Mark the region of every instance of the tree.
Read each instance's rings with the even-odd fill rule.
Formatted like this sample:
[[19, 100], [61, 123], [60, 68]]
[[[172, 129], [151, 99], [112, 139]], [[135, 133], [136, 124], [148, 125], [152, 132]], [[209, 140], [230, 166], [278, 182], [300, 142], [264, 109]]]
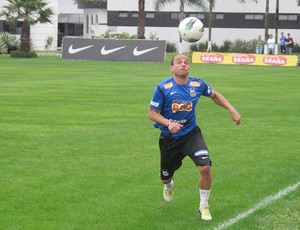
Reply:
[[15, 23], [18, 21], [23, 21], [21, 33], [21, 40], [20, 51], [30, 51], [31, 46], [30, 39], [30, 26], [39, 23], [47, 23], [47, 22], [51, 23], [50, 18], [53, 14], [52, 9], [47, 7], [47, 3], [42, 0], [7, 0], [10, 4], [3, 6], [4, 10], [0, 14], [0, 16], [5, 16], [8, 23]]
[[[212, 24], [213, 14], [213, 10], [215, 6], [216, 2], [216, 0], [207, 0], [209, 4], [209, 15], [208, 26], [209, 30], [208, 41], [208, 45], [207, 50], [209, 53], [212, 49]], [[237, 0], [241, 3], [246, 3], [246, 0]], [[256, 0], [251, 0], [256, 2], [258, 1]]]
[[275, 21], [275, 52], [273, 53], [278, 54], [278, 29], [279, 13], [279, 0], [276, 0], [276, 6]]
[[145, 0], [138, 0], [138, 25], [137, 38], [140, 39], [145, 39]]
[[208, 17], [209, 15], [208, 24], [209, 31], [208, 40], [208, 45], [207, 50], [209, 53], [212, 49], [212, 38], [211, 40], [212, 34], [212, 20], [213, 12], [212, 14], [213, 9], [215, 6], [215, 4], [216, 0], [208, 0], [209, 2], [209, 13]]
[[[179, 16], [179, 24], [184, 18], [184, 11], [185, 5], [196, 6], [200, 8], [205, 10], [206, 8], [206, 6], [203, 0], [179, 0], [180, 5], [179, 7], [180, 11]], [[155, 7], [155, 10], [158, 11], [161, 7], [165, 6], [165, 4], [174, 2], [179, 1], [177, 0], [156, 0], [154, 3]], [[179, 36], [179, 53], [182, 53], [181, 44], [182, 44], [182, 40]]]
[[264, 53], [267, 54], [267, 40], [269, 36], [268, 32], [269, 24], [268, 17], [269, 19], [269, 0], [266, 0], [265, 15], [265, 42]]

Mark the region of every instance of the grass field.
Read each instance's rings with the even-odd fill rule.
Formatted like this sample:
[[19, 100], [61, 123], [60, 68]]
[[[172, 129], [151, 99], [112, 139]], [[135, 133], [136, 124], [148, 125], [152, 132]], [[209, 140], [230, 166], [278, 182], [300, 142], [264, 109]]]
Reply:
[[[46, 229], [163, 229], [213, 229], [244, 212], [252, 209], [264, 199], [300, 182], [300, 118], [300, 67], [272, 67], [192, 64], [191, 75], [200, 77], [211, 84], [213, 88], [222, 93], [242, 114], [242, 126], [235, 126], [227, 111], [205, 98], [201, 99], [197, 109], [198, 121], [210, 150], [213, 167], [213, 183], [210, 202], [213, 221], [202, 222], [198, 213], [199, 197], [197, 185], [198, 173], [191, 160], [185, 159], [182, 167], [175, 175], [175, 196], [173, 202], [165, 203], [162, 196], [162, 186], [158, 177], [159, 169], [158, 132], [147, 117], [148, 106], [155, 85], [164, 78], [171, 75], [168, 69], [170, 58], [168, 54], [166, 63], [142, 63], [79, 61], [64, 61], [55, 56], [32, 59], [12, 59], [5, 55], [0, 55], [0, 173], [1, 177], [0, 206], [0, 229], [31, 229], [35, 230]], [[230, 225], [227, 229], [300, 229], [300, 188], [296, 189]]]

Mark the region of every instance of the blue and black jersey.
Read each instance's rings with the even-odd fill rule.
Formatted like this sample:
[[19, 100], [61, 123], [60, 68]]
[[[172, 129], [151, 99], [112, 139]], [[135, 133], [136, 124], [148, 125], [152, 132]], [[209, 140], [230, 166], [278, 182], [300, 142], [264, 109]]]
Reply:
[[[172, 138], [175, 139], [179, 138], [185, 135], [191, 131], [197, 126], [196, 119], [195, 109], [198, 101], [202, 95], [208, 97], [212, 94], [212, 89], [209, 84], [198, 78], [188, 77], [188, 84], [177, 84], [172, 77], [170, 77], [162, 81], [155, 87], [152, 99], [150, 103], [150, 108], [157, 110], [159, 110], [161, 115], [166, 118], [174, 122], [180, 123], [184, 125], [183, 129], [179, 133], [172, 134]], [[160, 129], [163, 135], [168, 136], [171, 134], [168, 128], [160, 124], [154, 123], [155, 127]]]

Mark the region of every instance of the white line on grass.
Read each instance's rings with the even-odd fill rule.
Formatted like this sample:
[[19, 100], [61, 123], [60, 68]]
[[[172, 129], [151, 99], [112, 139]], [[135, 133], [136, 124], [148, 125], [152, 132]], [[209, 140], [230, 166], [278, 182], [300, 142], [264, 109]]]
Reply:
[[271, 203], [277, 200], [295, 190], [300, 186], [300, 182], [297, 183], [284, 189], [279, 191], [276, 195], [269, 196], [262, 200], [258, 203], [253, 206], [252, 208], [245, 212], [238, 214], [237, 216], [226, 221], [225, 221], [213, 229], [216, 230], [221, 230], [226, 228], [247, 217], [254, 212], [260, 209], [265, 207]]

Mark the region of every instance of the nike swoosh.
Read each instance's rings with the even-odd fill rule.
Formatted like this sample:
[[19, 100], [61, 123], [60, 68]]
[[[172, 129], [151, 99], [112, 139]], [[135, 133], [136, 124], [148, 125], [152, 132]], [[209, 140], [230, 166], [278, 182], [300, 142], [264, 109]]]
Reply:
[[175, 92], [171, 92], [170, 95], [173, 95], [177, 93], [176, 90]]
[[108, 49], [106, 51], [105, 46], [103, 46], [101, 50], [101, 54], [103, 55], [107, 55], [111, 53], [115, 52], [126, 47], [127, 46], [116, 47], [118, 48]]
[[82, 51], [94, 46], [94, 45], [87, 46], [78, 48], [73, 48], [73, 44], [69, 47], [68, 51], [70, 54], [74, 54]]
[[155, 47], [143, 50], [138, 51], [136, 46], [133, 52], [134, 57], [135, 56], [139, 56], [146, 53], [158, 48], [159, 47]]
[[207, 159], [209, 157], [202, 157], [202, 159]]

